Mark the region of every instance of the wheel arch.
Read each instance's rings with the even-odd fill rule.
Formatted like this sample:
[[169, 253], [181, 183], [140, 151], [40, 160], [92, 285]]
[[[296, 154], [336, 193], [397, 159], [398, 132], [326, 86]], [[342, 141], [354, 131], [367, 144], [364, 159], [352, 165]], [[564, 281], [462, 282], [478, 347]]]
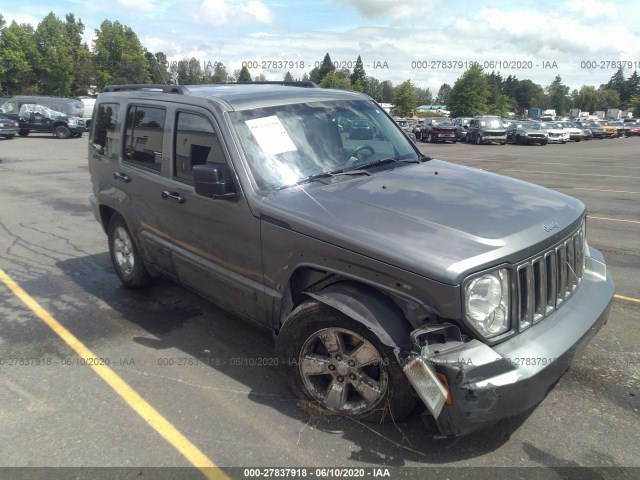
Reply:
[[288, 304], [283, 309], [280, 321], [282, 327], [286, 324], [289, 313], [299, 304], [310, 298], [338, 311], [361, 324], [375, 334], [381, 342], [395, 350], [410, 343], [409, 334], [414, 328], [395, 299], [373, 286], [335, 274], [329, 274], [307, 267], [303, 267], [295, 272], [289, 285]]

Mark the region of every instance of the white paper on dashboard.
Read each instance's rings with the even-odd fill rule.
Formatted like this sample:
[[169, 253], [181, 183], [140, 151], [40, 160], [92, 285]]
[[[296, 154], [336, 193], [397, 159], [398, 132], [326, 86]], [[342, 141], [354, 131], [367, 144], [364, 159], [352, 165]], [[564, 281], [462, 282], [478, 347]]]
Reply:
[[261, 148], [266, 155], [274, 155], [297, 150], [292, 140], [281, 122], [277, 116], [270, 116], [245, 121], [247, 125]]

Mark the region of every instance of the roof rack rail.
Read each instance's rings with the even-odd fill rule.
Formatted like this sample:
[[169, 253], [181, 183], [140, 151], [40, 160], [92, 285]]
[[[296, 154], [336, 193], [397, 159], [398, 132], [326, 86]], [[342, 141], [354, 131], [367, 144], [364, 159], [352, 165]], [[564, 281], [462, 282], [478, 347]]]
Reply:
[[236, 81], [234, 82], [215, 82], [214, 84], [218, 85], [222, 85], [227, 84], [233, 85], [248, 84], [246, 85], [257, 84], [280, 85], [283, 86], [294, 86], [308, 88], [318, 88], [317, 84], [311, 81]]
[[124, 84], [120, 85], [112, 85], [106, 86], [103, 90], [103, 92], [115, 92], [139, 90], [154, 91], [165, 93], [187, 94], [190, 93], [188, 89], [181, 85], [148, 84]]

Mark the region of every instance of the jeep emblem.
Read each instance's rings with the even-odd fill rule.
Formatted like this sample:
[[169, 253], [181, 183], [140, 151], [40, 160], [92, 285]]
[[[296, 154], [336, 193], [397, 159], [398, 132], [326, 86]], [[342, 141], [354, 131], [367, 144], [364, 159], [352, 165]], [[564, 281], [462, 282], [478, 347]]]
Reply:
[[559, 225], [554, 221], [555, 222], [551, 222], [548, 224], [543, 224], [542, 227], [545, 232], [550, 232], [555, 229], [559, 228]]

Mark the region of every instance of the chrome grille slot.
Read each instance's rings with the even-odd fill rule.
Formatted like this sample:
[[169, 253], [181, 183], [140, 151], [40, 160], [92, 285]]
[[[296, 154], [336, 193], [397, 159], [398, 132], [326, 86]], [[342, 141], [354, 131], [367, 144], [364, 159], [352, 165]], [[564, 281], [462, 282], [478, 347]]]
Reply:
[[521, 331], [540, 321], [561, 305], [577, 288], [584, 273], [584, 229], [582, 225], [579, 229], [555, 247], [543, 252], [539, 255], [528, 261], [522, 263], [517, 266], [517, 315], [518, 327]]

